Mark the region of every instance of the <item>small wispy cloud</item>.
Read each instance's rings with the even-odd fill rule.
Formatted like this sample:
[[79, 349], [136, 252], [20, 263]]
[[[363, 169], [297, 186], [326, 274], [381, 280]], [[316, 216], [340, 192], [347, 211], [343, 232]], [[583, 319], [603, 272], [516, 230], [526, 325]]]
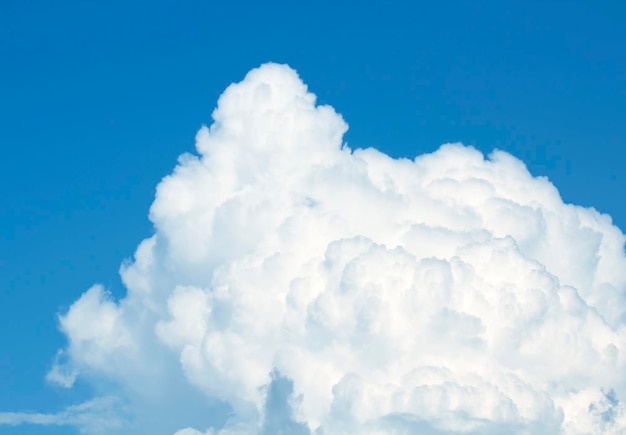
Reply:
[[0, 412], [0, 425], [18, 426], [24, 424], [39, 425], [72, 426], [77, 428], [81, 433], [98, 434], [110, 433], [122, 426], [122, 420], [120, 415], [119, 400], [114, 397], [102, 397], [69, 407], [57, 413], [13, 412]]

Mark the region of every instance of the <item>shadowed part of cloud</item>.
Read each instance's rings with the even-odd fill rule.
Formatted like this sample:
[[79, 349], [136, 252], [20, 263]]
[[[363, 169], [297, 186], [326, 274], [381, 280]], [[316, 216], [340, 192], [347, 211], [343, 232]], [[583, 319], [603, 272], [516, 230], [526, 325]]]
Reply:
[[285, 377], [281, 377], [279, 373], [275, 371], [272, 374], [272, 380], [268, 388], [265, 406], [265, 419], [260, 433], [263, 435], [309, 435], [310, 431], [306, 425], [294, 421], [293, 408], [294, 403], [297, 404], [298, 399], [293, 397], [293, 382]]

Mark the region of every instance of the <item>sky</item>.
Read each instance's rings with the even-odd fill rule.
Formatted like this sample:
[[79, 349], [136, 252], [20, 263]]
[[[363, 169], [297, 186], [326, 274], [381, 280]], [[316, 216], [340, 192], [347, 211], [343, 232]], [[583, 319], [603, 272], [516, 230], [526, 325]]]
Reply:
[[[7, 1], [0, 3], [0, 137], [3, 164], [0, 217], [0, 432], [24, 434], [25, 427], [5, 422], [40, 419], [26, 428], [33, 434], [95, 433], [103, 421], [120, 424], [111, 430], [129, 434], [156, 409], [163, 415], [162, 427], [203, 431], [229, 424], [260, 425], [268, 433], [282, 425], [295, 433], [322, 426], [331, 434], [343, 425], [365, 431], [404, 427], [397, 414], [413, 414], [431, 433], [512, 428], [578, 431], [598, 422], [567, 420], [579, 408], [594, 405], [603, 424], [623, 424], [625, 380], [616, 374], [623, 363], [624, 257], [622, 232], [626, 225], [624, 162], [626, 141], [626, 7], [620, 2], [403, 2], [380, 4], [364, 2], [231, 2]], [[515, 403], [516, 410], [415, 406], [436, 401], [432, 388], [401, 405], [388, 403], [389, 415], [379, 415], [352, 395], [363, 387], [376, 403], [387, 403], [386, 382], [424, 387], [423, 379], [445, 379], [436, 385], [472, 386], [474, 397], [493, 397], [493, 403]], [[387, 362], [360, 353], [365, 335], [345, 323], [362, 315], [366, 332], [387, 318], [382, 307], [394, 307], [399, 327], [382, 335], [408, 358], [433, 347], [432, 337], [440, 337], [443, 349], [420, 367], [387, 369], [395, 354], [381, 351]], [[409, 346], [397, 337], [413, 314], [401, 311], [405, 298], [358, 293], [365, 288], [395, 288], [384, 275], [416, 277], [406, 287], [442, 287], [442, 299], [419, 300], [428, 333]], [[541, 324], [526, 348], [519, 342], [519, 364], [503, 360], [509, 341], [496, 332], [505, 320], [488, 314], [503, 302], [483, 295], [518, 282], [508, 303], [520, 334]], [[282, 329], [267, 328], [283, 309], [270, 304], [259, 314], [246, 298], [258, 282], [277, 289], [295, 282], [294, 317], [285, 316]], [[227, 343], [222, 358], [260, 343], [258, 367], [231, 360], [236, 369], [228, 376], [213, 365], [217, 355], [188, 353], [195, 341]], [[582, 348], [559, 347], [572, 361], [561, 380], [540, 337], [558, 335], [563, 324], [575, 330]], [[233, 288], [220, 313], [241, 312], [236, 328], [206, 321], [218, 311], [211, 288]], [[300, 319], [314, 335], [282, 337], [286, 323]], [[581, 394], [570, 400], [544, 386], [555, 379]], [[309, 381], [314, 370], [334, 374], [337, 382], [317, 388]], [[371, 361], [371, 365], [344, 366], [322, 344], [330, 340], [345, 360]], [[490, 301], [487, 307], [458, 297], [465, 292]], [[503, 387], [512, 370], [523, 388]], [[459, 348], [467, 367], [443, 350]], [[321, 276], [313, 258], [323, 258], [328, 270]], [[494, 369], [488, 374], [466, 370], [486, 364]], [[262, 321], [253, 328], [244, 320], [256, 313]], [[294, 264], [270, 256], [282, 252], [293, 257]], [[302, 404], [285, 406], [290, 390]], [[508, 256], [498, 273], [495, 252]], [[423, 276], [452, 276], [435, 285]], [[567, 298], [583, 316], [562, 308]], [[164, 382], [150, 391], [154, 371]], [[209, 214], [215, 235], [202, 229]], [[475, 426], [480, 419], [496, 423], [486, 429]], [[334, 288], [344, 278], [347, 297]], [[270, 109], [277, 116], [254, 121]], [[522, 289], [543, 290], [539, 299]], [[328, 289], [313, 298], [310, 288]], [[453, 325], [477, 335], [465, 337]], [[222, 208], [225, 198], [241, 198]], [[474, 416], [469, 422], [453, 413]]]

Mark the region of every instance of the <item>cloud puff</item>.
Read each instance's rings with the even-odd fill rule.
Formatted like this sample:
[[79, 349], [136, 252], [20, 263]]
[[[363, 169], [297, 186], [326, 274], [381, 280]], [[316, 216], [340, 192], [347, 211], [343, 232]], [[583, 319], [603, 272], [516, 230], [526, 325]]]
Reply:
[[177, 426], [181, 433], [277, 433], [280, 426], [288, 433], [622, 433], [626, 428], [624, 404], [626, 363], [625, 320], [626, 263], [623, 235], [607, 215], [563, 202], [554, 186], [545, 178], [532, 176], [521, 161], [504, 152], [495, 151], [487, 158], [471, 147], [451, 143], [413, 160], [394, 159], [374, 149], [350, 149], [341, 141], [348, 125], [331, 107], [319, 105], [295, 72], [285, 65], [267, 64], [249, 72], [242, 82], [229, 86], [219, 100], [210, 128], [202, 127], [196, 137], [196, 154], [183, 154], [173, 172], [160, 182], [150, 214], [156, 233], [139, 245], [133, 260], [122, 265], [121, 274], [128, 294], [115, 302], [101, 285], [90, 288], [59, 320], [69, 343], [48, 378], [69, 387], [76, 376], [90, 380], [107, 379], [138, 404], [153, 393], [166, 397], [171, 386], [183, 383], [228, 405], [230, 418], [217, 423], [208, 417]]

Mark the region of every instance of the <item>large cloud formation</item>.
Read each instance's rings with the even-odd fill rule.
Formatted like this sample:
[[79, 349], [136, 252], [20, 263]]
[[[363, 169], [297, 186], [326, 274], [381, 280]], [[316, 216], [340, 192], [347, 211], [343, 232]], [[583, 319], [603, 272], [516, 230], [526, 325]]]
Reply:
[[319, 106], [295, 72], [285, 65], [267, 64], [249, 72], [242, 82], [229, 86], [219, 100], [210, 128], [202, 127], [196, 137], [197, 155], [183, 154], [174, 171], [160, 182], [150, 214], [156, 233], [139, 244], [133, 261], [125, 263], [120, 271], [128, 294], [117, 302], [98, 284], [83, 294], [59, 320], [68, 342], [47, 378], [68, 387], [78, 378], [119, 386], [134, 401], [175, 390], [179, 383], [223, 404], [228, 415], [219, 424], [200, 418], [178, 426], [179, 434], [234, 433], [402, 434], [407, 433], [625, 433], [626, 376], [625, 308], [626, 274], [625, 237], [608, 216], [593, 210], [563, 203], [556, 188], [545, 178], [532, 176], [521, 161], [504, 152], [495, 151], [487, 158], [471, 147], [451, 143], [413, 160], [394, 159], [374, 149], [351, 150], [341, 141], [348, 125], [330, 106]]

